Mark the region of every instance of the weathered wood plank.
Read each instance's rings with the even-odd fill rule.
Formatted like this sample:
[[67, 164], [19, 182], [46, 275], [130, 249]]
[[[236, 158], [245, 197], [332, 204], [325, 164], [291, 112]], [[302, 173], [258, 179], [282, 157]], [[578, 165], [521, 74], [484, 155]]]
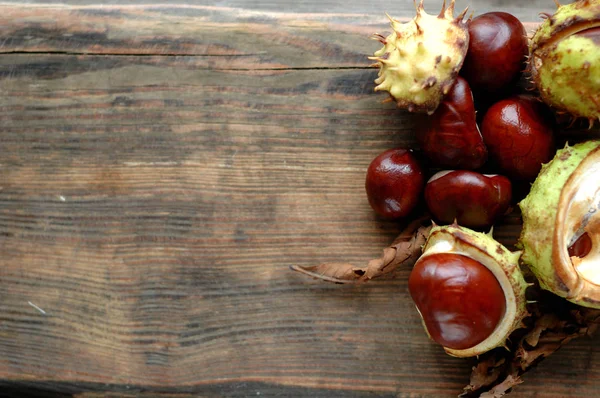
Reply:
[[[371, 15], [377, 16], [386, 11], [391, 15], [408, 16], [414, 12], [413, 0], [392, 1], [388, 0], [374, 0], [370, 1], [354, 0], [341, 1], [335, 0], [306, 0], [302, 1], [290, 0], [220, 0], [218, 4], [220, 8], [228, 8], [241, 9], [263, 13], [270, 13], [274, 11], [284, 11], [290, 13], [312, 14], [317, 13], [329, 13]], [[529, 0], [525, 2], [509, 0], [456, 0], [456, 7], [461, 10], [468, 6], [477, 14], [500, 10], [509, 12], [524, 21], [538, 21], [540, 12], [551, 12], [555, 7], [553, 0]], [[25, 4], [48, 5], [52, 4], [87, 5], [94, 6], [98, 4], [98, 0], [13, 0], [14, 3]], [[104, 0], [102, 5], [163, 5], [168, 2], [164, 0]], [[208, 0], [179, 0], [177, 3], [189, 6], [214, 6], [216, 2]], [[425, 9], [431, 13], [439, 11], [440, 0], [425, 0]]]
[[[240, 68], [261, 69], [335, 66], [336, 67], [364, 67], [370, 63], [366, 56], [377, 48], [376, 43], [368, 39], [374, 28], [356, 24], [357, 17], [363, 22], [385, 24], [386, 20], [382, 13], [377, 19], [339, 14], [315, 15], [305, 18], [290, 14], [274, 13], [270, 14], [210, 7], [162, 6], [125, 8], [14, 7], [0, 5], [0, 24], [7, 27], [1, 33], [0, 52], [66, 52], [80, 54], [194, 55], [207, 57], [205, 67], [234, 69]], [[335, 30], [328, 29], [330, 23], [346, 24]]]
[[[29, 8], [0, 6], [2, 54], [0, 55], [0, 391], [57, 391], [68, 394], [155, 392], [209, 396], [454, 396], [467, 381], [471, 362], [447, 356], [427, 340], [405, 286], [409, 270], [400, 270], [396, 279], [363, 286], [332, 286], [289, 273], [288, 264], [311, 265], [341, 259], [361, 263], [379, 254], [401, 227], [374, 217], [364, 196], [363, 180], [366, 167], [377, 153], [394, 146], [415, 146], [413, 120], [371, 92], [375, 70], [355, 65], [373, 43], [358, 38], [372, 30], [341, 16], [303, 18], [282, 15], [274, 26], [268, 16], [250, 22], [241, 14], [215, 8], [214, 15], [161, 15], [149, 8]], [[542, 365], [522, 390], [525, 396], [592, 396], [600, 385], [594, 339], [573, 344]], [[236, 45], [210, 47], [210, 43], [231, 43], [222, 30], [246, 32], [252, 51], [239, 55]], [[519, 229], [518, 216], [512, 215], [495, 230], [502, 243], [512, 244]], [[291, 54], [282, 44], [306, 42], [307, 36], [319, 41], [312, 56]], [[84, 41], [85, 28], [92, 32], [109, 25], [109, 33]], [[78, 40], [56, 39], [66, 32], [81, 32]], [[271, 48], [266, 37], [285, 37]], [[210, 28], [192, 28], [213, 17]], [[256, 41], [257, 32], [276, 32]], [[142, 44], [158, 36], [153, 49]], [[57, 30], [42, 34], [53, 23]], [[27, 38], [25, 25], [35, 39]], [[271, 49], [268, 57], [257, 53]]]
[[[366, 58], [381, 46], [369, 37], [375, 32], [389, 32], [388, 21], [382, 12], [372, 15], [364, 15], [335, 13], [302, 15], [276, 12], [266, 13], [247, 10], [212, 7], [172, 6], [118, 7], [84, 7], [76, 8], [60, 6], [34, 7], [13, 7], [0, 4], [0, 26], [5, 27], [0, 34], [0, 53], [23, 52], [63, 52], [77, 54], [93, 54], [186, 55], [202, 57], [203, 64], [194, 66], [213, 69], [253, 69], [320, 68], [364, 68], [373, 62]], [[535, 24], [528, 23], [528, 28], [532, 30]], [[404, 13], [397, 16], [411, 15]]]
[[[291, 263], [306, 265], [340, 256], [361, 262], [379, 253], [396, 232], [395, 224], [376, 221], [365, 202], [362, 175], [371, 158], [386, 146], [414, 145], [410, 124], [390, 105], [382, 106], [370, 87], [374, 70], [289, 70], [247, 74], [196, 69], [172, 57], [104, 57], [81, 68], [77, 65], [91, 57], [19, 55], [3, 55], [2, 66], [21, 71], [19, 75], [3, 74], [1, 179], [2, 289], [0, 313], [4, 314], [2, 344], [6, 351], [0, 370], [6, 379], [20, 379], [30, 372], [35, 379], [157, 386], [211, 385], [215, 383], [258, 381], [283, 385], [388, 392], [396, 391], [402, 378], [410, 390], [428, 389], [430, 375], [420, 381], [409, 376], [417, 367], [408, 360], [412, 349], [423, 350], [421, 373], [434, 366], [447, 368], [449, 373], [436, 376], [438, 387], [450, 394], [462, 385], [467, 372], [466, 363], [446, 357], [429, 344], [416, 317], [388, 317], [381, 314], [414, 312], [406, 294], [406, 269], [399, 281], [363, 289], [340, 289], [300, 278], [287, 270]], [[26, 72], [36, 62], [47, 76]], [[60, 58], [61, 67], [45, 68]], [[42, 314], [27, 302], [40, 306], [47, 314]], [[462, 373], [450, 371], [462, 365]]]

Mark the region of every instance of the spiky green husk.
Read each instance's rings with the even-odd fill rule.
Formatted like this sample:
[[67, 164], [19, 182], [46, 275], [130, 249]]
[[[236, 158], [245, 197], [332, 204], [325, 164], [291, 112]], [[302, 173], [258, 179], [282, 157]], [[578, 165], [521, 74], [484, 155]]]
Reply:
[[554, 35], [571, 30], [575, 25], [584, 21], [589, 23], [595, 21], [598, 17], [600, 5], [600, 0], [580, 0], [569, 4], [559, 6], [557, 10], [553, 15], [548, 17], [538, 28], [535, 33], [531, 46], [533, 50], [554, 40]]
[[533, 80], [537, 87], [544, 102], [561, 111], [568, 112], [574, 116], [587, 118], [591, 125], [594, 120], [600, 120], [600, 44], [598, 40], [578, 33], [591, 28], [600, 26], [600, 0], [581, 0], [574, 3], [559, 7], [555, 14], [547, 18], [540, 26], [533, 36], [530, 46], [530, 69]]
[[450, 89], [454, 83], [465, 58], [469, 42], [469, 36], [466, 23], [463, 19], [467, 10], [463, 11], [457, 18], [453, 17], [455, 0], [451, 0], [450, 4], [446, 9], [445, 0], [440, 14], [436, 16], [427, 14], [423, 8], [423, 0], [418, 4], [416, 17], [404, 24], [390, 17], [393, 32], [387, 37], [377, 35], [373, 36], [383, 43], [383, 48], [377, 51], [371, 59], [377, 61], [374, 65], [380, 67], [375, 91], [388, 91], [399, 107], [414, 112], [422, 112], [433, 113], [438, 106], [442, 98]]
[[487, 234], [474, 231], [470, 229], [455, 224], [444, 226], [436, 226], [432, 229], [424, 247], [422, 257], [439, 253], [453, 253], [465, 255], [477, 261], [487, 267], [495, 276], [505, 293], [506, 301], [506, 312], [503, 319], [490, 336], [474, 347], [462, 350], [444, 348], [449, 355], [460, 357], [469, 357], [479, 355], [499, 346], [504, 346], [508, 338], [513, 331], [522, 327], [522, 321], [528, 314], [526, 307], [526, 298], [525, 293], [528, 285], [524, 278], [519, 265], [520, 252], [512, 252], [492, 238], [492, 232]]
[[[600, 164], [600, 141], [590, 141], [568, 147], [558, 151], [552, 161], [543, 166], [527, 197], [518, 204], [522, 211], [523, 227], [518, 245], [522, 250], [521, 261], [528, 266], [538, 279], [541, 287], [575, 303], [589, 307], [600, 308], [600, 287], [590, 283], [577, 270], [567, 253], [568, 243], [582, 222], [581, 217], [572, 209], [575, 205], [574, 200], [579, 192], [584, 189], [595, 195], [600, 191], [600, 179], [596, 170]], [[585, 179], [586, 183], [582, 184], [586, 170], [592, 170], [591, 178]], [[596, 196], [591, 196], [592, 205]]]

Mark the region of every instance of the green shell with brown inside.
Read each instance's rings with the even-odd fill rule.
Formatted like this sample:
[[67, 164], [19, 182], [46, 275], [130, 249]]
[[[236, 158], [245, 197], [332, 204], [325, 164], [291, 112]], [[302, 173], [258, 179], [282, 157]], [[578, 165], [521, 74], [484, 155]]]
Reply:
[[587, 118], [591, 124], [596, 120], [600, 120], [600, 0], [580, 0], [571, 4], [560, 6], [554, 14], [547, 17], [534, 34], [530, 43], [530, 59], [529, 68], [533, 81], [538, 89], [542, 100], [559, 111], [571, 114], [575, 117]]

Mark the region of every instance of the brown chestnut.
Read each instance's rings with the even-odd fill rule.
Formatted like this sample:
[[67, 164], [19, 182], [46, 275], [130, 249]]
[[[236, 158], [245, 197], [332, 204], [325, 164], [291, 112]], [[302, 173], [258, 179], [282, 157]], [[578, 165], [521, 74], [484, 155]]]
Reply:
[[490, 161], [498, 166], [502, 173], [517, 180], [533, 181], [541, 169], [542, 164], [550, 161], [555, 153], [554, 131], [554, 123], [546, 106], [532, 97], [521, 95], [499, 101], [490, 107], [483, 118], [481, 129], [484, 141], [488, 149]]
[[433, 340], [447, 348], [460, 350], [473, 347], [489, 337], [502, 319], [506, 310], [506, 299], [502, 287], [492, 272], [486, 267], [472, 258], [457, 253], [438, 253], [424, 257], [415, 264], [408, 281], [409, 291], [421, 315], [427, 331]]
[[591, 250], [593, 245], [592, 240], [587, 232], [584, 232], [580, 237], [575, 240], [568, 248], [569, 257], [577, 257], [582, 258], [588, 255]]
[[385, 151], [376, 157], [368, 167], [365, 186], [369, 203], [376, 213], [386, 218], [399, 218], [407, 216], [417, 205], [421, 196], [425, 181], [424, 173], [421, 166], [416, 158], [410, 150], [399, 148]]
[[476, 172], [463, 170], [440, 171], [433, 175], [427, 183], [425, 189], [425, 199], [428, 208], [435, 220], [446, 225], [455, 221], [460, 225], [479, 230], [491, 227], [499, 218], [505, 214], [509, 207], [512, 193], [512, 185], [508, 178], [498, 175], [484, 175]]
[[487, 150], [476, 122], [476, 112], [470, 87], [465, 79], [458, 77], [455, 83], [426, 124], [425, 131], [419, 135], [421, 147], [426, 155], [435, 165], [443, 168], [476, 169], [482, 166], [487, 158]]
[[475, 92], [495, 93], [502, 91], [510, 84], [517, 81], [524, 67], [524, 63], [528, 50], [528, 41], [524, 25], [514, 16], [505, 12], [490, 12], [475, 17], [469, 22], [468, 27], [470, 37], [468, 51], [460, 74], [465, 77]]

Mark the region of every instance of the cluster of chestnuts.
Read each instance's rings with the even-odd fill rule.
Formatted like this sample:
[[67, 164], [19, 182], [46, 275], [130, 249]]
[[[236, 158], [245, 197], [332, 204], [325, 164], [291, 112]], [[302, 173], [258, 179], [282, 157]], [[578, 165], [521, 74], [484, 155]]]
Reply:
[[[367, 171], [366, 190], [369, 201], [374, 210], [383, 217], [395, 219], [408, 217], [424, 197], [428, 209], [435, 221], [441, 224], [456, 222], [462, 226], [479, 230], [487, 230], [503, 216], [510, 206], [512, 197], [512, 182], [533, 182], [543, 165], [551, 160], [555, 152], [554, 121], [547, 107], [532, 95], [520, 94], [517, 90], [517, 84], [525, 67], [528, 46], [525, 28], [517, 18], [505, 12], [490, 12], [464, 22], [453, 20], [456, 25], [468, 32], [466, 57], [453, 84], [429, 116], [420, 121], [417, 136], [420, 148], [426, 159], [419, 159], [411, 149], [398, 148], [386, 151], [374, 159]], [[475, 98], [491, 103], [489, 107], [476, 109]], [[425, 182], [430, 169], [440, 170]], [[501, 59], [503, 62], [487, 62], [491, 59]], [[478, 113], [484, 116], [477, 121]], [[425, 12], [419, 7], [419, 15]], [[382, 55], [374, 59], [387, 58]]]
[[[348, 264], [333, 263], [307, 268], [293, 268], [309, 275], [336, 282], [369, 280], [404, 262], [414, 264], [407, 284], [428, 335], [451, 355], [461, 357], [477, 356], [504, 345], [515, 330], [522, 328], [529, 314], [525, 292], [534, 284], [582, 308], [600, 309], [600, 140], [569, 141], [569, 127], [558, 121], [570, 116], [574, 120], [588, 120], [590, 128], [600, 117], [600, 0], [579, 0], [559, 7], [553, 15], [548, 14], [530, 38], [519, 19], [502, 11], [466, 18], [467, 9], [454, 18], [454, 0], [443, 4], [440, 15], [427, 15], [420, 0], [416, 16], [405, 24], [390, 17], [392, 34], [373, 36], [384, 45], [371, 58], [379, 69], [374, 91], [386, 91], [399, 108], [419, 114], [415, 131], [419, 148], [394, 148], [379, 154], [368, 167], [365, 186], [369, 204], [381, 217], [419, 223], [425, 210], [433, 224], [408, 237], [402, 234], [384, 253], [381, 259], [370, 261], [367, 268], [356, 268]], [[491, 229], [518, 205], [524, 225], [514, 252], [493, 239]], [[409, 253], [397, 254], [404, 243]], [[567, 137], [567, 145], [563, 146], [558, 137]]]
[[[454, 0], [437, 15], [428, 15], [418, 3], [416, 17], [405, 24], [390, 18], [393, 31], [389, 36], [374, 35], [384, 46], [371, 57], [379, 69], [376, 91], [387, 91], [399, 108], [426, 115], [419, 119], [417, 137], [420, 151], [403, 148], [390, 149], [377, 156], [368, 167], [365, 186], [369, 203], [377, 214], [388, 219], [406, 219], [414, 216], [423, 203], [435, 224], [409, 277], [409, 289], [429, 336], [451, 355], [463, 357], [479, 355], [504, 344], [511, 333], [520, 327], [526, 315], [526, 284], [521, 267], [529, 267], [542, 287], [577, 304], [600, 309], [600, 142], [594, 140], [557, 150], [557, 114], [569, 112], [574, 118], [586, 118], [592, 124], [600, 115], [600, 0], [580, 0], [575, 3], [561, 7], [542, 24], [530, 41], [523, 25], [516, 17], [504, 12], [491, 12], [465, 20], [466, 10], [454, 18]], [[493, 239], [489, 231], [517, 202], [522, 212], [524, 226], [518, 245], [521, 250], [512, 252]], [[526, 199], [514, 194], [516, 186], [528, 188]]]

